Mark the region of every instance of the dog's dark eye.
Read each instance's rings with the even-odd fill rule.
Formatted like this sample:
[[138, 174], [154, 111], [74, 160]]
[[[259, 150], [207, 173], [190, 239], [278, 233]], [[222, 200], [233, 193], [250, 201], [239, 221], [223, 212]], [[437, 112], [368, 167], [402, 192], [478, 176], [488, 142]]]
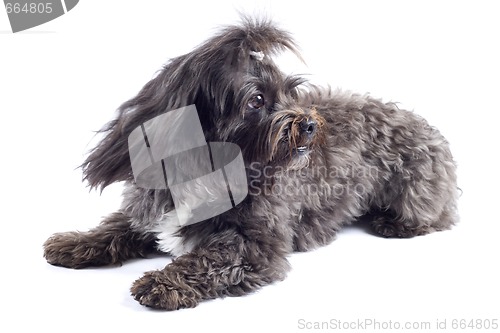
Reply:
[[265, 104], [265, 101], [263, 95], [259, 95], [256, 95], [251, 98], [248, 103], [248, 106], [253, 109], [258, 109], [262, 108]]

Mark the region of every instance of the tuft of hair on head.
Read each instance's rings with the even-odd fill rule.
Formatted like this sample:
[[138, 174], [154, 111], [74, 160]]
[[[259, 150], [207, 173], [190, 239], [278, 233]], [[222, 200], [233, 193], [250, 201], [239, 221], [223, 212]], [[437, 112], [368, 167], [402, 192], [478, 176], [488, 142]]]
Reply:
[[238, 25], [226, 26], [220, 32], [220, 37], [219, 41], [225, 45], [233, 45], [245, 53], [245, 55], [260, 61], [264, 58], [274, 56], [287, 50], [292, 52], [301, 62], [305, 63], [300, 53], [299, 48], [290, 33], [280, 28], [277, 24], [267, 17], [257, 17], [257, 18], [242, 14], [240, 14], [240, 19], [241, 23]]

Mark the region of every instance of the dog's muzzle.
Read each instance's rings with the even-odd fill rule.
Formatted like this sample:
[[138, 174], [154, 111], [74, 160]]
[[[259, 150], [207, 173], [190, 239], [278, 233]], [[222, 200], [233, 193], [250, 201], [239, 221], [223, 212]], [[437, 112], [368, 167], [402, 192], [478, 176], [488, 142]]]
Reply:
[[[271, 130], [269, 134], [269, 140], [273, 148], [270, 160], [274, 159], [276, 152], [283, 157], [287, 156], [291, 157], [304, 156], [313, 150], [315, 146], [321, 143], [322, 139], [321, 129], [324, 123], [323, 119], [314, 108], [307, 110], [293, 108], [288, 110], [278, 111], [274, 116], [271, 126]], [[277, 147], [283, 147], [280, 149]]]

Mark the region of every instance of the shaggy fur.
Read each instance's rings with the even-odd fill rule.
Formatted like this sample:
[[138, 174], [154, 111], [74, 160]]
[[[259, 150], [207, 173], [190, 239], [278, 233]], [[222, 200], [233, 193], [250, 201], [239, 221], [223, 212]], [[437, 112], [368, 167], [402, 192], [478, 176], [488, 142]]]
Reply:
[[[141, 305], [167, 310], [194, 307], [202, 301], [219, 297], [245, 295], [273, 282], [284, 279], [289, 268], [287, 256], [294, 251], [306, 251], [330, 243], [342, 226], [361, 219], [370, 221], [375, 231], [385, 237], [410, 237], [450, 228], [457, 220], [456, 210], [457, 192], [455, 166], [446, 139], [418, 115], [370, 97], [333, 91], [306, 83], [302, 77], [287, 76], [278, 69], [270, 56], [287, 49], [298, 54], [292, 37], [269, 22], [246, 19], [242, 25], [229, 27], [188, 54], [172, 59], [137, 95], [119, 108], [117, 117], [103, 128], [105, 136], [83, 164], [84, 175], [90, 186], [103, 188], [114, 182], [125, 181], [123, 206], [94, 229], [81, 233], [74, 232], [55, 234], [44, 243], [45, 257], [50, 264], [74, 268], [121, 263], [125, 260], [145, 256], [160, 249], [175, 254], [176, 258], [162, 270], [148, 272], [134, 283], [130, 292]], [[171, 212], [175, 207], [169, 190], [153, 190], [140, 188], [134, 183], [127, 143], [128, 134], [144, 122], [166, 111], [192, 104], [196, 105], [207, 142], [224, 141], [235, 143], [241, 148], [247, 170], [249, 195], [236, 207], [214, 218], [180, 228], [172, 227]]]

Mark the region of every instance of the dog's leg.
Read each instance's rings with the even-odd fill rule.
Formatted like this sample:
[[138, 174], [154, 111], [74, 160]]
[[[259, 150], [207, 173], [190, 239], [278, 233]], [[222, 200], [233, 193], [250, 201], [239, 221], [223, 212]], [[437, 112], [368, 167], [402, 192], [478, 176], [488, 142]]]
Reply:
[[415, 236], [424, 235], [434, 231], [439, 231], [448, 229], [459, 220], [456, 209], [456, 203], [458, 195], [456, 185], [454, 169], [450, 168], [447, 174], [450, 177], [436, 178], [432, 181], [424, 180], [417, 182], [405, 182], [401, 185], [398, 196], [384, 209], [377, 209], [371, 212], [372, 226], [377, 233], [385, 237], [392, 237], [407, 238]]
[[148, 272], [141, 278], [135, 281], [131, 289], [132, 294], [139, 303], [146, 306], [159, 309], [172, 310], [195, 307], [200, 301], [225, 296], [238, 296], [250, 293], [272, 282], [284, 279], [289, 266], [284, 254], [279, 254], [279, 243], [266, 245], [260, 244], [243, 237], [236, 232], [226, 232], [214, 235], [204, 245], [187, 254], [180, 256], [162, 270]]
[[130, 228], [130, 218], [119, 212], [117, 212], [104, 219], [99, 226], [87, 232], [75, 232], [57, 233], [50, 237], [44, 244], [44, 256], [50, 264], [72, 268], [82, 268], [90, 266], [99, 266], [111, 264], [117, 264], [132, 258], [143, 257], [150, 253], [155, 252], [155, 238], [153, 234], [140, 233], [135, 231]]
[[311, 250], [315, 248], [329, 244], [335, 239], [337, 231], [340, 229], [340, 225], [335, 223], [335, 218], [331, 218], [333, 214], [323, 210], [321, 215], [312, 210], [303, 209], [299, 217], [298, 222], [295, 228], [294, 247], [294, 251], [302, 252]]
[[[445, 208], [441, 214], [435, 216], [435, 220], [430, 220], [426, 218], [422, 218], [420, 219], [412, 214], [404, 213], [399, 215], [389, 208], [388, 210], [380, 210], [374, 213], [370, 213], [372, 220], [371, 225], [377, 233], [384, 237], [408, 238], [427, 234], [436, 231], [440, 231], [448, 229], [457, 221], [456, 214], [452, 209]], [[411, 219], [407, 216], [412, 215]]]

